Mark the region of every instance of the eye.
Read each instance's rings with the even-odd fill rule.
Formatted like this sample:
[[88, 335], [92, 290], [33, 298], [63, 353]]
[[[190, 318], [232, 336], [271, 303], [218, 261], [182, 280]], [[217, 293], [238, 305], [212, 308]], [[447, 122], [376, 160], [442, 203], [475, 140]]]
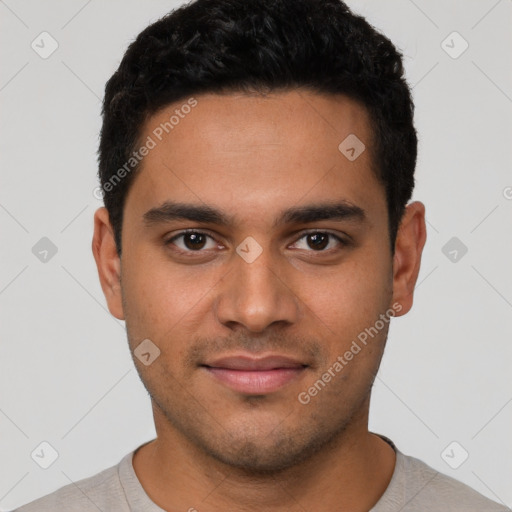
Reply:
[[180, 233], [174, 236], [165, 242], [168, 245], [175, 245], [180, 250], [186, 252], [199, 252], [203, 249], [215, 249], [219, 244], [209, 235], [200, 231], [189, 230]]
[[[293, 248], [304, 249], [308, 250], [312, 249], [317, 252], [326, 252], [329, 250], [333, 249], [337, 246], [345, 246], [348, 244], [340, 237], [329, 232], [315, 231], [304, 234], [298, 241], [293, 244]], [[305, 240], [305, 244], [300, 244], [300, 240]]]

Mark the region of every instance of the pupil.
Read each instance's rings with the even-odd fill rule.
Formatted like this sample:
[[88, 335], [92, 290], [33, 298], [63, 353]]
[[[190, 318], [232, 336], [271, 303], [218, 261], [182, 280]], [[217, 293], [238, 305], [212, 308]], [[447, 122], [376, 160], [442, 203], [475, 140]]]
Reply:
[[327, 245], [328, 238], [327, 234], [321, 233], [315, 233], [309, 235], [309, 241], [312, 241], [312, 245], [309, 246], [315, 249], [322, 249], [326, 247]]
[[191, 234], [186, 234], [185, 239], [185, 245], [190, 249], [199, 249], [203, 247], [205, 242], [204, 237], [202, 234], [194, 233], [189, 233]]

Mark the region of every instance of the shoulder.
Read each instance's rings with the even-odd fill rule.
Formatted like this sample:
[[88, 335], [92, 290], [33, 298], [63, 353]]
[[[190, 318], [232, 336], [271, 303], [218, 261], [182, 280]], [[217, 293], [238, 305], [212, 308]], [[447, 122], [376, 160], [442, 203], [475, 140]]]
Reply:
[[403, 512], [416, 511], [422, 509], [427, 509], [432, 511], [469, 512], [506, 512], [511, 510], [504, 506], [488, 499], [470, 487], [452, 478], [437, 471], [420, 460], [397, 451], [397, 466], [391, 482], [383, 497], [387, 507], [375, 510], [394, 510], [390, 505], [401, 503]]
[[14, 512], [56, 512], [60, 511], [73, 512], [98, 512], [98, 510], [109, 510], [123, 512], [129, 510], [119, 476], [119, 466], [132, 454], [127, 454], [119, 464], [106, 469], [95, 475], [67, 485], [48, 495], [40, 498], [15, 510]]

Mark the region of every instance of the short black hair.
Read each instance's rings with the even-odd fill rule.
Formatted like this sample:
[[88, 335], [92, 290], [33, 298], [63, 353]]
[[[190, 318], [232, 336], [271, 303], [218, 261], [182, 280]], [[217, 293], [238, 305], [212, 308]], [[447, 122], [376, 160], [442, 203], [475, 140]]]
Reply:
[[[106, 84], [102, 113], [103, 119], [99, 149], [99, 175], [104, 200], [114, 232], [117, 250], [121, 255], [121, 234], [125, 199], [138, 167], [132, 157], [139, 144], [143, 124], [154, 114], [167, 105], [201, 93], [266, 92], [302, 88], [321, 94], [342, 94], [363, 104], [370, 115], [372, 135], [372, 160], [375, 173], [386, 189], [391, 247], [393, 252], [399, 223], [413, 191], [417, 149], [417, 137], [413, 122], [414, 107], [409, 88], [405, 80], [401, 54], [389, 39], [374, 29], [363, 17], [356, 15], [340, 0], [196, 0], [174, 10], [143, 30], [128, 48], [117, 70]], [[133, 169], [125, 164], [130, 161], [133, 165]]]

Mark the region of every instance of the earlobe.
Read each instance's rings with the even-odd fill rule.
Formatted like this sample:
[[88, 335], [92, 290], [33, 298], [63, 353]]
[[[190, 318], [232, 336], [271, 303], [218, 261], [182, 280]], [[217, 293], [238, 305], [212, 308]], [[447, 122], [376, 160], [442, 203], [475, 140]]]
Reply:
[[393, 303], [399, 303], [402, 307], [398, 316], [405, 314], [411, 309], [413, 302], [413, 295], [420, 268], [421, 258], [426, 239], [425, 212], [425, 206], [420, 202], [413, 202], [407, 206], [398, 231], [395, 244], [395, 252], [393, 262]]
[[109, 310], [113, 316], [124, 321], [124, 314], [122, 306], [122, 301], [120, 279], [121, 265], [115, 242], [115, 239], [108, 212], [103, 206], [95, 212], [94, 219], [94, 233], [92, 243], [92, 249], [95, 260], [102, 289], [106, 299]]

